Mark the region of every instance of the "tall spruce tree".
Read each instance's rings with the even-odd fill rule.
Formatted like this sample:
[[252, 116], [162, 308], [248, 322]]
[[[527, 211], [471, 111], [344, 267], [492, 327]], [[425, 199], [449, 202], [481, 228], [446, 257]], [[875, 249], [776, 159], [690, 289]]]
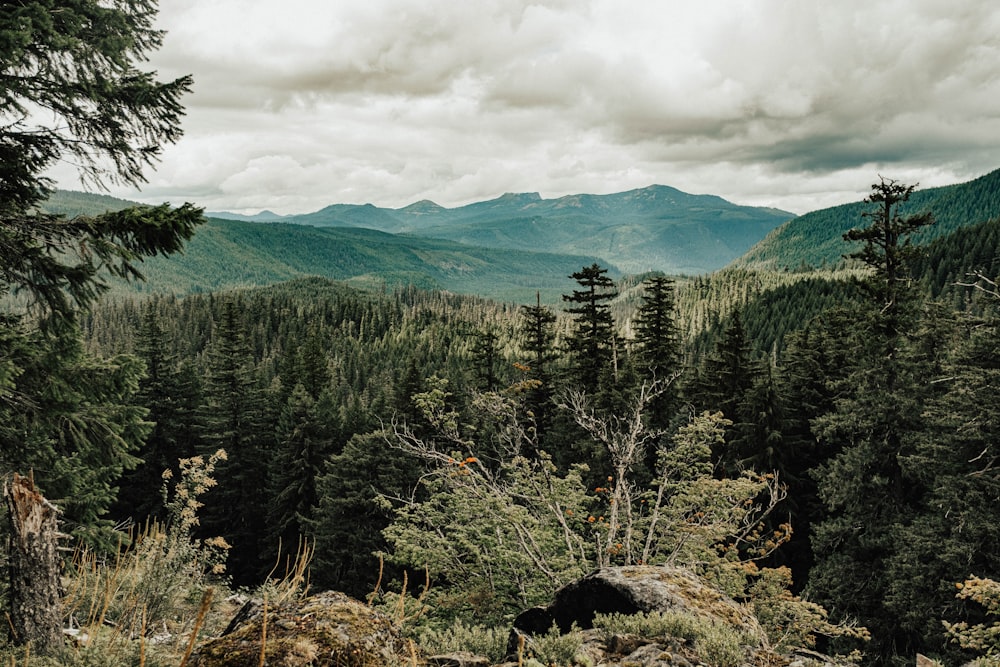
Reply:
[[544, 440], [551, 424], [553, 401], [553, 376], [551, 365], [557, 357], [554, 327], [557, 317], [550, 309], [541, 305], [540, 295], [536, 292], [536, 304], [532, 306], [522, 305], [520, 331], [523, 350], [531, 356], [525, 374], [528, 383], [524, 398], [526, 411], [533, 422], [536, 442]]
[[[680, 370], [681, 356], [681, 346], [677, 322], [674, 280], [663, 276], [656, 276], [646, 281], [642, 302], [637, 311], [635, 319], [636, 367], [641, 377], [663, 381], [671, 380]], [[665, 427], [671, 421], [676, 400], [676, 383], [672, 381], [670, 386], [651, 403], [651, 419], [656, 427]]]
[[80, 217], [69, 220], [40, 212], [52, 185], [44, 172], [62, 158], [76, 165], [82, 178], [97, 185], [115, 182], [137, 185], [144, 180], [143, 170], [156, 162], [164, 147], [180, 138], [181, 98], [191, 88], [190, 76], [163, 83], [135, 66], [161, 45], [163, 33], [153, 28], [157, 3], [144, 0], [109, 5], [95, 0], [83, 0], [54, 8], [51, 2], [29, 0], [0, 5], [0, 91], [0, 205], [0, 292], [19, 287], [56, 315], [69, 316], [72, 306], [90, 303], [104, 286], [101, 270], [125, 277], [139, 276], [135, 263], [140, 257], [178, 251], [200, 221], [200, 211], [187, 205], [173, 212], [167, 207], [132, 209], [91, 218]]
[[563, 301], [572, 304], [565, 310], [575, 317], [574, 329], [566, 344], [571, 356], [573, 378], [578, 384], [577, 388], [592, 394], [596, 392], [602, 375], [612, 364], [615, 342], [614, 322], [609, 302], [618, 295], [613, 282], [607, 275], [608, 270], [595, 263], [570, 275], [578, 284], [581, 289], [574, 289], [571, 294], [562, 296]]
[[332, 454], [341, 437], [338, 411], [329, 392], [325, 391], [317, 398], [312, 397], [302, 383], [295, 385], [278, 419], [274, 457], [268, 477], [269, 501], [267, 506], [268, 538], [262, 546], [266, 552], [274, 555], [273, 561], [285, 556], [294, 556], [301, 540], [309, 535], [308, 525], [318, 504], [317, 479], [323, 472], [324, 463]]
[[896, 656], [914, 652], [919, 638], [906, 631], [899, 617], [891, 612], [886, 602], [892, 584], [887, 565], [900, 548], [897, 539], [899, 527], [912, 520], [922, 488], [906, 475], [900, 461], [911, 451], [916, 434], [922, 430], [922, 408], [932, 388], [921, 381], [920, 355], [911, 354], [907, 336], [916, 331], [918, 318], [917, 300], [910, 283], [907, 261], [912, 252], [909, 235], [933, 220], [928, 213], [904, 218], [899, 210], [914, 188], [881, 178], [866, 201], [874, 206], [866, 215], [871, 225], [845, 234], [845, 240], [865, 242], [863, 249], [853, 254], [871, 269], [866, 282], [870, 296], [868, 307], [857, 312], [850, 371], [838, 384], [834, 411], [813, 421], [821, 446], [832, 447], [838, 452], [814, 472], [827, 515], [815, 527], [813, 544], [815, 564], [810, 573], [809, 592], [836, 615], [856, 618], [871, 629], [874, 637], [867, 651], [872, 664], [884, 664]]
[[700, 410], [721, 411], [730, 423], [724, 441], [714, 444], [713, 459], [719, 474], [734, 475], [740, 473], [742, 455], [731, 446], [736, 435], [735, 424], [742, 424], [745, 430], [756, 418], [752, 415], [746, 414], [751, 400], [751, 393], [761, 374], [761, 365], [753, 356], [749, 338], [739, 311], [734, 311], [729, 323], [713, 350], [703, 361], [698, 374], [687, 390], [688, 397]]
[[227, 461], [217, 467], [218, 485], [209, 493], [201, 523], [203, 533], [209, 536], [221, 535], [231, 544], [227, 568], [237, 584], [255, 583], [265, 566], [264, 549], [266, 506], [267, 471], [270, 449], [265, 433], [265, 398], [257, 376], [254, 357], [245, 333], [246, 325], [240, 315], [243, 309], [236, 299], [228, 298], [223, 303], [208, 354], [208, 364], [201, 421], [205, 429], [203, 444], [207, 453], [222, 449], [226, 451]]
[[155, 302], [150, 302], [143, 308], [140, 325], [136, 340], [136, 354], [145, 364], [145, 374], [140, 381], [136, 401], [148, 411], [146, 419], [153, 425], [138, 454], [142, 462], [120, 480], [121, 492], [111, 513], [119, 520], [132, 519], [140, 524], [149, 518], [165, 519], [161, 492], [162, 476], [165, 470], [177, 471], [179, 459], [192, 457], [198, 450], [198, 430], [195, 417], [200, 400], [200, 387], [197, 383], [197, 376], [182, 370], [176, 356], [171, 352], [173, 345], [161, 322]]
[[889, 583], [885, 607], [899, 620], [900, 627], [922, 653], [939, 656], [948, 664], [962, 664], [970, 657], [947, 639], [941, 622], [977, 621], [969, 607], [955, 597], [955, 584], [971, 575], [996, 579], [1000, 573], [1000, 425], [994, 404], [988, 398], [1000, 390], [1000, 322], [971, 320], [958, 327], [951, 319], [936, 315], [931, 326], [923, 325], [920, 338], [942, 357], [940, 366], [929, 366], [924, 376], [944, 391], [930, 397], [922, 406], [926, 424], [913, 445], [899, 459], [906, 478], [925, 490], [916, 507], [914, 519], [900, 526], [894, 535], [898, 546], [886, 565]]

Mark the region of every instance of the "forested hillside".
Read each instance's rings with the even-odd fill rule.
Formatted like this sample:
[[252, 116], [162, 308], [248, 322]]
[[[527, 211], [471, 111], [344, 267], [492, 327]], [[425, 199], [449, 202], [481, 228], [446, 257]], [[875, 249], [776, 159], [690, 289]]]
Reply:
[[[213, 463], [215, 487], [205, 491], [197, 536], [225, 538], [227, 574], [235, 584], [254, 585], [305, 539], [316, 547], [310, 574], [315, 585], [365, 596], [377, 582], [430, 567], [432, 623], [503, 622], [586, 569], [602, 563], [683, 562], [735, 596], [773, 606], [760, 590], [770, 580], [825, 606], [838, 626], [799, 625], [804, 634], [841, 636], [819, 646], [828, 651], [862, 650], [873, 665], [922, 652], [954, 660], [964, 655], [941, 622], [981, 622], [979, 612], [954, 595], [969, 574], [994, 579], [1000, 574], [996, 471], [991, 444], [996, 421], [978, 396], [995, 389], [996, 313], [1000, 300], [989, 280], [1000, 252], [995, 221], [962, 228], [919, 251], [903, 242], [924, 224], [917, 219], [897, 237], [907, 280], [887, 279], [883, 253], [863, 253], [868, 243], [841, 241], [841, 251], [867, 267], [837, 272], [754, 271], [738, 268], [676, 281], [656, 274], [616, 281], [598, 264], [585, 265], [546, 287], [563, 295], [564, 307], [516, 306], [411, 287], [369, 290], [317, 277], [265, 287], [179, 296], [117, 293], [81, 320], [88, 351], [101, 359], [135, 355], [148, 370], [129, 403], [155, 425], [135, 455], [143, 462], [123, 473], [103, 524], [90, 505], [67, 503], [67, 522], [80, 537], [100, 544], [112, 524], [169, 516], [159, 488], [163, 469], [183, 478], [179, 461], [225, 449], [228, 460]], [[536, 484], [543, 475], [561, 500], [569, 543], [584, 550], [569, 561], [543, 508], [552, 499], [544, 493], [503, 506], [510, 484]], [[883, 182], [890, 211], [868, 202], [855, 228], [891, 223], [910, 193]], [[39, 477], [61, 501], [76, 482], [71, 469]], [[735, 497], [751, 498], [750, 513], [720, 507], [698, 518], [699, 506]], [[693, 520], [706, 531], [680, 545], [667, 537]], [[856, 621], [872, 632], [866, 643], [846, 624]], [[864, 589], [845, 585], [868, 571]], [[654, 500], [662, 526], [644, 511]], [[629, 414], [640, 420], [638, 432], [626, 428]], [[525, 514], [512, 523], [485, 519]]]
[[[853, 203], [812, 212], [793, 219], [775, 229], [735, 262], [736, 266], [782, 270], [799, 270], [805, 268], [832, 268], [843, 264], [842, 235], [857, 224], [866, 209], [862, 203]], [[950, 235], [961, 227], [980, 223], [1000, 217], [1000, 169], [974, 180], [956, 185], [915, 191], [903, 208], [903, 212], [908, 215], [926, 211], [934, 212], [935, 224], [918, 231], [913, 237], [913, 243], [924, 244], [932, 240]]]
[[670, 273], [702, 273], [718, 269], [741, 254], [773, 228], [792, 215], [778, 210], [735, 205], [716, 196], [688, 194], [667, 186], [656, 185], [632, 191], [606, 195], [580, 194], [545, 200], [536, 193], [508, 193], [496, 199], [448, 209], [426, 200], [397, 210], [370, 205], [332, 205], [314, 213], [283, 217], [282, 221], [308, 225], [369, 228], [387, 232], [450, 240], [480, 247], [527, 251], [544, 248], [551, 252], [573, 255], [597, 255], [606, 264], [611, 264], [631, 273], [654, 270]]
[[[561, 313], [543, 306], [519, 307], [413, 289], [373, 293], [315, 278], [262, 289], [188, 297], [128, 298], [98, 309], [85, 321], [86, 337], [100, 354], [135, 353], [158, 372], [142, 381], [138, 397], [157, 425], [140, 455], [146, 462], [122, 480], [122, 501], [111, 515], [118, 520], [161, 511], [155, 479], [178, 456], [226, 448], [231, 459], [217, 468], [218, 487], [205, 494], [203, 534], [222, 534], [230, 546], [228, 565], [236, 582], [252, 583], [264, 574], [279, 548], [306, 536], [317, 544], [314, 583], [362, 595], [375, 585], [381, 552], [394, 573], [430, 566], [434, 622], [491, 618], [498, 624], [593, 564], [681, 559], [740, 598], [780, 572], [791, 589], [825, 605], [837, 622], [859, 621], [873, 636], [863, 643], [841, 628], [825, 651], [861, 649], [873, 665], [923, 652], [955, 661], [963, 655], [941, 622], [981, 622], [979, 612], [954, 595], [968, 575], [996, 578], [1000, 574], [994, 422], [985, 394], [995, 389], [998, 296], [987, 281], [972, 287], [942, 286], [941, 276], [961, 275], [998, 252], [992, 222], [937, 241], [920, 257], [901, 246], [914, 279], [888, 282], [882, 254], [869, 255], [867, 271], [839, 274], [757, 273], [734, 269], [682, 283], [655, 276], [615, 284], [598, 265], [585, 266], [560, 284], [567, 303]], [[644, 504], [656, 501], [665, 521], [691, 522], [701, 501], [752, 491], [762, 514], [713, 514], [704, 537], [673, 548], [645, 521]], [[535, 474], [549, 475], [571, 521], [571, 539], [597, 540], [594, 551], [571, 566], [543, 512], [545, 494], [516, 509], [502, 506], [508, 483], [535, 484]], [[886, 189], [891, 215], [869, 203], [873, 228], [888, 223], [907, 192]], [[687, 470], [704, 469], [700, 502], [677, 494]], [[539, 543], [527, 551], [495, 535], [517, 525]], [[641, 416], [642, 429], [627, 435], [625, 418]], [[739, 565], [747, 578], [727, 580], [728, 564]], [[525, 512], [513, 525], [484, 520]], [[864, 241], [842, 247], [863, 261]], [[733, 520], [756, 528], [737, 540]], [[694, 427], [717, 437], [692, 441]], [[948, 304], [933, 302], [934, 293], [948, 293]], [[553, 566], [539, 572], [532, 558]]]
[[597, 261], [591, 257], [560, 255], [545, 252], [507, 251], [468, 246], [447, 241], [398, 236], [367, 229], [319, 228], [287, 224], [263, 224], [209, 219], [179, 258], [151, 258], [142, 264], [146, 280], [138, 289], [179, 294], [276, 283], [296, 277], [321, 276], [374, 288], [410, 285], [493, 297], [500, 300], [529, 302], [541, 288], [547, 300], [558, 299], [558, 294], [545, 287], [557, 281], [582, 264]]

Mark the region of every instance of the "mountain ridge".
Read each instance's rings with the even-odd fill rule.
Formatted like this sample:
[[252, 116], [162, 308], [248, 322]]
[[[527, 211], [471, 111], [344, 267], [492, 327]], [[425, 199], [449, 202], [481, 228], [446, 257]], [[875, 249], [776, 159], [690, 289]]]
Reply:
[[540, 248], [563, 254], [598, 254], [608, 262], [632, 274], [656, 269], [668, 273], [705, 273], [722, 267], [750, 248], [754, 242], [795, 214], [774, 208], [741, 206], [716, 195], [690, 194], [666, 185], [654, 185], [605, 195], [583, 193], [545, 199], [538, 192], [506, 193], [495, 198], [447, 208], [426, 199], [400, 208], [384, 208], [370, 204], [334, 204], [311, 213], [286, 216], [279, 221], [321, 227], [364, 227], [396, 234], [437, 238], [488, 248], [531, 251]]
[[[729, 265], [734, 267], [791, 270], [839, 265], [843, 260], [843, 256], [856, 249], [844, 243], [843, 236], [849, 229], [866, 226], [861, 214], [871, 210], [871, 205], [861, 201], [817, 210], [798, 216], [775, 228]], [[900, 213], [905, 216], [927, 211], [934, 215], [935, 223], [913, 234], [913, 242], [921, 245], [950, 234], [960, 228], [1000, 217], [1000, 168], [969, 181], [951, 185], [924, 189], [915, 189], [907, 203], [901, 206]]]

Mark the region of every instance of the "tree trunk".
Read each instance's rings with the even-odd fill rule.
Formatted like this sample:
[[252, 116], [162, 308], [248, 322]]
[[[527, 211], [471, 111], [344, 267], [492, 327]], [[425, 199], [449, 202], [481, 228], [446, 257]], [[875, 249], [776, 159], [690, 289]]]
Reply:
[[8, 507], [12, 529], [9, 548], [9, 591], [11, 612], [10, 621], [14, 642], [19, 645], [30, 644], [36, 651], [44, 653], [60, 646], [63, 640], [62, 632], [61, 593], [57, 539], [59, 534], [57, 524], [58, 509], [36, 491], [32, 480], [14, 473], [12, 482], [4, 484], [4, 496]]

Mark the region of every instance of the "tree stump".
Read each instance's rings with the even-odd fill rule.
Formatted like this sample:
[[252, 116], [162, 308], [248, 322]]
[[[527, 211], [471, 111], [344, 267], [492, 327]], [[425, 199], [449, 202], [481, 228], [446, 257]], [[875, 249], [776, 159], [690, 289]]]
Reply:
[[12, 482], [4, 482], [4, 495], [10, 515], [11, 531], [9, 549], [9, 591], [11, 611], [10, 622], [14, 643], [21, 645], [30, 644], [37, 652], [47, 652], [62, 645], [61, 587], [59, 578], [58, 535], [58, 509], [37, 492], [32, 479], [14, 473]]

